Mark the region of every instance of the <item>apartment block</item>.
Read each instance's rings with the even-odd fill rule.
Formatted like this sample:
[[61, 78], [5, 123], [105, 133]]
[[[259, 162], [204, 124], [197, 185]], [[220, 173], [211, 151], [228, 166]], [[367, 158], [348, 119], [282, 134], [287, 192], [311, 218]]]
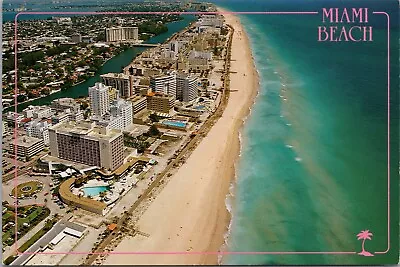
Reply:
[[113, 28], [109, 28], [105, 29], [105, 34], [107, 43], [108, 42], [117, 42], [132, 41], [136, 41], [140, 38], [138, 38], [138, 34], [139, 32], [137, 27], [111, 27]]
[[150, 78], [150, 87], [152, 91], [152, 92], [172, 96], [176, 98], [176, 78], [174, 74], [169, 74], [165, 75], [164, 74], [160, 75], [154, 76]]
[[174, 106], [175, 101], [175, 97], [166, 95], [164, 94], [153, 93], [149, 93], [147, 96], [147, 109], [153, 111], [163, 113], [169, 113], [170, 111]]
[[9, 144], [10, 153], [14, 154], [15, 153], [19, 156], [29, 158], [35, 155], [40, 152], [44, 149], [44, 141], [41, 139], [33, 137], [25, 136], [26, 135], [22, 136], [18, 136], [16, 140], [12, 140]]
[[102, 83], [106, 85], [117, 89], [119, 93], [119, 96], [123, 98], [128, 98], [132, 96], [133, 92], [133, 85], [132, 76], [121, 73], [108, 73], [100, 76], [102, 80]]
[[123, 136], [121, 131], [98, 126], [93, 122], [67, 122], [55, 125], [49, 128], [50, 146], [50, 151], [52, 156], [71, 161], [85, 164], [91, 166], [96, 166], [113, 171], [121, 165], [123, 164], [124, 157]]

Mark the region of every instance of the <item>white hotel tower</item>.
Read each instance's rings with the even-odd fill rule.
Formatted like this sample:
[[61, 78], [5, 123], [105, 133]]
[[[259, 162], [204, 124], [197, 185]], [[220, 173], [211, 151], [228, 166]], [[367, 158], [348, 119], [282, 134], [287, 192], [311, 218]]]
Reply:
[[150, 87], [153, 92], [158, 93], [162, 93], [167, 95], [172, 96], [177, 99], [184, 102], [190, 102], [198, 97], [198, 78], [196, 77], [181, 73], [171, 73], [171, 74], [155, 76], [150, 78]]
[[175, 74], [169, 74], [165, 75], [161, 75], [155, 76], [150, 78], [150, 87], [152, 91], [152, 92], [165, 94], [173, 97], [176, 98], [176, 79]]
[[105, 86], [104, 84], [100, 83], [96, 83], [93, 87], [89, 87], [89, 94], [90, 106], [92, 113], [92, 115], [97, 116], [102, 116], [109, 112], [109, 96], [108, 94], [109, 90], [109, 86]]
[[178, 74], [177, 73], [176, 78], [177, 99], [184, 102], [189, 102], [197, 98], [198, 96], [198, 78], [193, 76], [188, 76], [184, 74]]

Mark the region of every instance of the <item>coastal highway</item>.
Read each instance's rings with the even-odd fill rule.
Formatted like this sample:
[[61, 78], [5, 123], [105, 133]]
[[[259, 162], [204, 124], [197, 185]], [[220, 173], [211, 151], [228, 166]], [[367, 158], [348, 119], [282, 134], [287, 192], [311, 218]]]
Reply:
[[154, 188], [158, 187], [166, 174], [175, 166], [177, 166], [180, 161], [188, 156], [188, 152], [192, 152], [196, 146], [200, 143], [201, 139], [207, 134], [222, 115], [228, 103], [230, 92], [230, 71], [232, 36], [233, 38], [234, 29], [232, 26], [228, 25], [230, 29], [229, 37], [228, 41], [227, 54], [225, 58], [224, 71], [224, 82], [223, 86], [222, 99], [221, 103], [217, 109], [197, 132], [203, 133], [195, 135], [190, 142], [185, 145], [176, 158], [172, 160], [162, 172], [158, 174], [154, 180], [141, 196], [117, 222], [117, 228], [108, 235], [103, 240], [92, 253], [89, 253], [84, 265], [93, 265], [98, 256], [103, 253], [105, 249], [111, 242], [118, 232], [122, 230], [123, 226], [128, 222], [131, 215], [143, 201], [147, 198]]

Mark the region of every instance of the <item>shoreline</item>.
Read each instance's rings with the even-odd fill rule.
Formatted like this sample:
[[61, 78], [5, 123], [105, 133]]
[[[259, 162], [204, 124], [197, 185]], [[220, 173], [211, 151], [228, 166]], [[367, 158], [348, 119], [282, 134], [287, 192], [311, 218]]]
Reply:
[[[252, 82], [252, 91], [250, 97], [247, 101], [246, 105], [242, 107], [242, 109], [235, 126], [234, 135], [236, 135], [234, 146], [236, 151], [232, 154], [236, 155], [233, 165], [233, 174], [231, 175], [231, 179], [224, 203], [229, 219], [226, 224], [226, 230], [223, 235], [223, 240], [219, 250], [223, 252], [228, 251], [228, 245], [227, 243], [230, 237], [233, 218], [233, 214], [235, 210], [235, 193], [237, 185], [239, 162], [242, 155], [243, 141], [243, 135], [244, 125], [251, 114], [252, 108], [254, 105], [260, 89], [260, 82], [259, 73], [256, 66], [248, 34], [245, 30], [242, 23], [237, 15], [224, 15], [224, 16], [228, 23], [226, 16], [230, 16], [231, 19], [239, 24], [243, 36], [245, 40], [247, 53], [249, 53], [248, 61], [251, 61], [253, 81]], [[223, 260], [224, 254], [219, 254], [216, 264], [221, 265]], [[229, 12], [229, 10], [218, 7], [218, 12]], [[230, 21], [229, 24], [233, 24]]]
[[[125, 237], [114, 251], [119, 252], [135, 251], [140, 252], [147, 252], [147, 254], [123, 255], [110, 255], [103, 264], [217, 264], [219, 259], [219, 252], [225, 243], [225, 238], [232, 218], [226, 206], [226, 199], [230, 193], [230, 189], [236, 178], [236, 165], [240, 157], [241, 149], [239, 135], [245, 121], [253, 105], [259, 89], [259, 78], [253, 59], [249, 39], [242, 26], [238, 17], [227, 13], [224, 20], [235, 29], [232, 45], [232, 51], [231, 71], [238, 72], [230, 74], [231, 91], [227, 106], [222, 116], [183, 165], [177, 171], [165, 187], [144, 212], [136, 224], [137, 229], [149, 235], [143, 236]], [[150, 255], [151, 252], [168, 252], [169, 254]], [[218, 7], [219, 12], [226, 11]], [[185, 251], [190, 253], [172, 253]]]

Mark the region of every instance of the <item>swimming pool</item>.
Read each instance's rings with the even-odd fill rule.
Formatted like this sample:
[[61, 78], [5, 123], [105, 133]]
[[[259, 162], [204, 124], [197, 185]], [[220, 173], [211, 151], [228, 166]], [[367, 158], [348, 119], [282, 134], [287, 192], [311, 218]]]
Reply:
[[93, 187], [86, 187], [81, 189], [84, 191], [85, 196], [96, 196], [100, 194], [102, 192], [108, 191], [109, 190], [109, 186], [97, 186]]
[[204, 110], [205, 108], [205, 106], [203, 105], [198, 106], [194, 107], [194, 109], [199, 110]]
[[162, 123], [166, 125], [175, 127], [184, 128], [186, 127], [186, 123], [185, 122], [177, 121], [163, 121]]

